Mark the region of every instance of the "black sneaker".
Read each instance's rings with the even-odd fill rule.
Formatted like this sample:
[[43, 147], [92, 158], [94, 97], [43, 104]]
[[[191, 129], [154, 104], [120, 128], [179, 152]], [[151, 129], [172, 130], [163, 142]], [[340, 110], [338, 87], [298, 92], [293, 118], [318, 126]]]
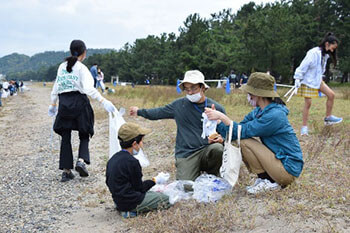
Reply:
[[82, 161], [77, 161], [75, 169], [80, 175], [81, 177], [85, 177], [89, 176], [88, 171], [86, 168], [85, 163], [81, 162]]
[[67, 172], [63, 172], [62, 175], [61, 182], [66, 182], [71, 180], [74, 179], [75, 176], [74, 175], [72, 172], [68, 173]]

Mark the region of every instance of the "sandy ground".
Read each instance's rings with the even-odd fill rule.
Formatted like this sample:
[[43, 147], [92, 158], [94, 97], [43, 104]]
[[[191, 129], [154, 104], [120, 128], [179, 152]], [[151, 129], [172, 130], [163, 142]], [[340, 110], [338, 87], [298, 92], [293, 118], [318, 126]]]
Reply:
[[[108, 159], [108, 121], [107, 114], [98, 103], [92, 101], [96, 117], [95, 124], [95, 134], [90, 143], [90, 150], [92, 163], [88, 168], [90, 176], [86, 178], [80, 178], [76, 172], [76, 179], [66, 183], [59, 182], [62, 173], [58, 169], [59, 137], [51, 132], [52, 120], [47, 114], [48, 106], [50, 102], [50, 89], [32, 85], [30, 91], [12, 97], [4, 102], [4, 107], [0, 108], [0, 208], [3, 212], [0, 216], [0, 232], [140, 232], [143, 217], [138, 218], [139, 224], [129, 224], [113, 209], [113, 202], [105, 183], [105, 165]], [[348, 204], [339, 206], [335, 208], [319, 207], [325, 209], [319, 219], [314, 216], [309, 218], [294, 212], [288, 217], [282, 217], [270, 216], [271, 207], [267, 206], [267, 200], [262, 196], [257, 198], [247, 195], [244, 191], [244, 187], [237, 187], [233, 195], [234, 208], [226, 211], [240, 211], [248, 226], [251, 221], [255, 228], [243, 228], [243, 231], [264, 232], [349, 232], [349, 220], [343, 215], [348, 212], [347, 208]], [[144, 177], [148, 178], [160, 172], [160, 168], [174, 175], [174, 159], [172, 153], [175, 140], [174, 121], [169, 120], [155, 121], [145, 121], [141, 118], [128, 119], [126, 120], [139, 121], [144, 125], [153, 129], [157, 128], [163, 130], [156, 130], [145, 140], [153, 142], [147, 144], [146, 152], [153, 152], [154, 156], [150, 158], [152, 165], [143, 171]], [[76, 158], [79, 143], [77, 133], [73, 133], [72, 140], [73, 150]], [[181, 210], [182, 206], [178, 205], [161, 213], [175, 215]], [[285, 199], [290, 205], [301, 204], [308, 204], [296, 199]], [[282, 199], [288, 194], [288, 190], [280, 193]], [[138, 230], [130, 227], [137, 226]], [[242, 227], [236, 230], [241, 231]], [[247, 172], [242, 168], [242, 172]], [[254, 216], [253, 221], [250, 216]]]
[[[51, 132], [52, 119], [47, 115], [47, 111], [49, 103], [50, 89], [37, 87], [32, 85], [29, 91], [10, 98], [4, 101], [4, 107], [0, 108], [0, 160], [0, 175], [2, 179], [0, 190], [0, 206], [3, 212], [0, 218], [1, 232], [118, 232], [131, 231], [125, 225], [119, 214], [113, 209], [113, 205], [104, 183], [105, 176], [103, 167], [108, 157], [108, 131], [106, 119], [95, 120], [95, 134], [90, 144], [90, 150], [92, 163], [88, 168], [91, 175], [87, 178], [79, 178], [78, 173], [73, 181], [65, 183], [59, 182], [61, 173], [58, 167], [59, 137]], [[76, 159], [78, 140], [77, 134], [73, 133], [73, 145]], [[95, 109], [102, 111], [98, 105]]]

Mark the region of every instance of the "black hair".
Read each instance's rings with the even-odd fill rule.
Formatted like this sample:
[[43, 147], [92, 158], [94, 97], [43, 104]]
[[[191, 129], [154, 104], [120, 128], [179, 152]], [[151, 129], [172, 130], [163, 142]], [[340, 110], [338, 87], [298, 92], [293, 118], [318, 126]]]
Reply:
[[123, 141], [118, 135], [118, 139], [120, 140], [120, 145], [122, 149], [126, 149], [132, 147], [133, 142], [136, 141], [136, 143], [140, 143], [140, 142], [144, 136], [145, 135], [138, 135], [138, 136], [134, 138], [127, 141]]
[[83, 54], [86, 50], [86, 47], [84, 42], [80, 40], [73, 40], [70, 45], [70, 48], [71, 56], [66, 58], [65, 60], [68, 62], [67, 65], [67, 70], [69, 73], [72, 72], [72, 68], [75, 64], [77, 61], [79, 56]]
[[338, 46], [340, 42], [339, 40], [332, 32], [328, 32], [324, 37], [321, 42], [319, 46], [321, 48], [322, 52], [322, 56], [324, 56], [326, 53], [330, 55], [331, 58], [334, 65], [335, 67], [337, 63], [337, 50], [336, 48], [333, 52], [329, 51], [326, 51], [325, 45], [327, 41], [330, 44], [338, 44]]
[[286, 105], [284, 101], [279, 97], [263, 97], [265, 98], [271, 102], [278, 104], [285, 105]]

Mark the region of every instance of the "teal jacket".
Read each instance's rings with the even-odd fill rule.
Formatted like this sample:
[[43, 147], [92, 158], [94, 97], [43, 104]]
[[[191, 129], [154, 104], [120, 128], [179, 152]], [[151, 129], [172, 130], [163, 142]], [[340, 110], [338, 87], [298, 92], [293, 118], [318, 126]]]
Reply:
[[[287, 172], [298, 178], [303, 168], [303, 157], [299, 142], [294, 131], [287, 118], [289, 111], [284, 105], [273, 103], [271, 103], [262, 110], [260, 107], [255, 108], [252, 112], [245, 116], [244, 120], [239, 123], [242, 127], [241, 135], [241, 139], [245, 139], [255, 137], [259, 137], [264, 145], [269, 148], [282, 163]], [[217, 129], [220, 134], [225, 137], [229, 127], [222, 123], [220, 123]], [[233, 129], [232, 140], [237, 140], [237, 131], [238, 123], [234, 122]]]

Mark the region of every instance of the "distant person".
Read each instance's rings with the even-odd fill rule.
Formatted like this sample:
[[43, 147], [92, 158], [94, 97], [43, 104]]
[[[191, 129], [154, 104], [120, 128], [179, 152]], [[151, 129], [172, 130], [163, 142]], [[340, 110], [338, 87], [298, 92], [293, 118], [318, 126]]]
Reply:
[[245, 85], [248, 81], [248, 77], [246, 73], [244, 72], [243, 72], [240, 79], [240, 85]]
[[321, 42], [320, 45], [309, 50], [300, 65], [295, 71], [294, 77], [295, 81], [295, 85], [298, 89], [298, 95], [304, 97], [305, 102], [303, 110], [301, 135], [308, 135], [308, 126], [307, 126], [312, 99], [319, 96], [319, 91], [320, 91], [327, 96], [326, 108], [326, 112], [324, 120], [324, 125], [330, 125], [342, 122], [342, 118], [332, 115], [331, 116], [334, 102], [335, 94], [322, 79], [322, 76], [325, 71], [328, 58], [331, 56], [333, 64], [336, 65], [336, 54], [339, 41], [333, 33], [327, 33]]
[[94, 81], [94, 88], [98, 87], [97, 86], [97, 75], [98, 77], [97, 65], [95, 62], [92, 67], [91, 66], [90, 71]]
[[142, 181], [142, 169], [138, 160], [134, 157], [143, 146], [143, 137], [152, 131], [149, 129], [143, 128], [136, 124], [127, 122], [119, 128], [118, 136], [122, 150], [113, 155], [108, 161], [106, 171], [106, 183], [112, 195], [116, 207], [124, 218], [134, 217], [138, 215], [138, 214], [162, 208], [168, 208], [170, 205], [168, 196], [162, 193], [149, 191], [156, 183], [152, 180]]
[[101, 69], [99, 67], [98, 69], [97, 84], [97, 88], [99, 88], [100, 87], [103, 94], [104, 92], [104, 85], [105, 87], [104, 82], [104, 75]]
[[[86, 164], [90, 164], [89, 139], [94, 135], [94, 113], [87, 95], [94, 99], [98, 100], [108, 112], [114, 112], [115, 108], [113, 104], [102, 96], [93, 86], [93, 77], [86, 66], [82, 62], [86, 57], [86, 47], [84, 42], [80, 40], [73, 40], [70, 45], [70, 50], [71, 56], [67, 58], [65, 62], [61, 63], [58, 69], [56, 79], [51, 94], [51, 104], [49, 107], [49, 116], [55, 116], [57, 114], [53, 128], [56, 133], [62, 136], [60, 152], [59, 169], [63, 170], [61, 182], [65, 182], [75, 178], [71, 170], [73, 167], [73, 155], [71, 141], [71, 133], [74, 129], [79, 132], [80, 145], [79, 146], [78, 159], [76, 163], [75, 169], [83, 178], [89, 175]], [[58, 114], [56, 102], [59, 98]]]
[[21, 80], [19, 84], [20, 92], [23, 92], [24, 91], [23, 88], [24, 85], [23, 80], [22, 82]]
[[236, 81], [236, 76], [237, 76], [234, 71], [235, 70], [231, 70], [229, 77], [229, 80], [230, 82], [233, 86], [235, 89]]
[[[270, 190], [278, 189], [292, 183], [296, 178], [300, 176], [304, 164], [300, 145], [292, 126], [290, 124], [287, 116], [289, 112], [284, 103], [274, 89], [275, 80], [272, 76], [265, 73], [256, 72], [251, 74], [247, 84], [240, 88], [247, 93], [248, 102], [254, 107], [253, 111], [247, 114], [241, 122], [233, 122], [232, 140], [236, 140], [238, 125], [241, 125], [241, 146], [242, 158], [249, 171], [257, 175], [258, 177], [252, 186], [248, 186], [246, 189], [248, 193], [255, 194]], [[211, 108], [206, 108], [205, 112], [210, 120], [222, 120], [218, 127], [218, 132], [224, 137], [229, 129], [231, 119], [224, 114]]]
[[176, 167], [176, 179], [181, 180], [194, 180], [204, 172], [218, 176], [222, 161], [223, 146], [222, 144], [223, 140], [221, 136], [213, 140], [203, 139], [201, 136], [203, 127], [202, 116], [205, 107], [214, 107], [225, 114], [225, 111], [223, 107], [213, 100], [205, 96], [205, 92], [209, 87], [204, 81], [204, 76], [199, 70], [190, 70], [185, 73], [184, 80], [179, 84], [180, 88], [187, 93], [186, 97], [180, 98], [163, 107], [148, 109], [140, 109], [135, 106], [130, 107], [130, 116], [141, 116], [149, 120], [168, 119], [174, 119], [177, 126], [177, 132], [175, 149]]
[[2, 105], [2, 101], [1, 100], [3, 88], [3, 86], [0, 82], [0, 108]]

